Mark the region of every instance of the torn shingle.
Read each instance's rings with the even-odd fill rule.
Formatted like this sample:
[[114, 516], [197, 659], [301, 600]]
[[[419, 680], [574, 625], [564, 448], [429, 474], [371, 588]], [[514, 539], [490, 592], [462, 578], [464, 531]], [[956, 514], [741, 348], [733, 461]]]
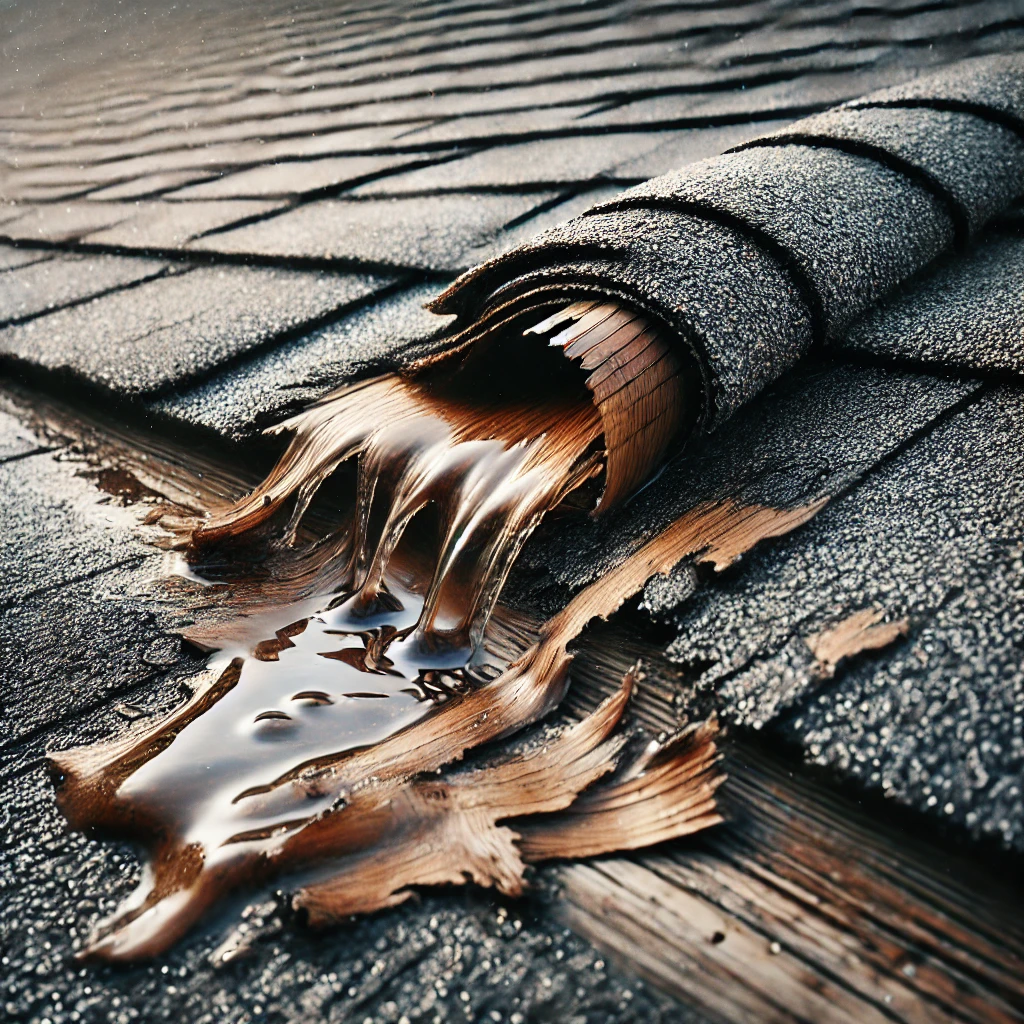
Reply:
[[[870, 114], [860, 125], [861, 134], [875, 133], [874, 157], [811, 144], [750, 146], [639, 185], [574, 220], [462, 276], [431, 308], [456, 315], [464, 325], [524, 295], [605, 294], [665, 322], [694, 354], [704, 377], [706, 426], [715, 427], [804, 354], [814, 338], [836, 339], [854, 319], [953, 246], [956, 212], [971, 227], [1013, 199], [1018, 142], [976, 118], [958, 114], [930, 119], [916, 110], [896, 111], [891, 122]], [[1008, 66], [1020, 57], [975, 63], [971, 86], [985, 97]], [[882, 135], [893, 138], [902, 117], [909, 125], [900, 160], [878, 160]], [[957, 148], [945, 156], [926, 140], [940, 131], [957, 133]], [[962, 67], [932, 76], [937, 85], [964, 77]]]

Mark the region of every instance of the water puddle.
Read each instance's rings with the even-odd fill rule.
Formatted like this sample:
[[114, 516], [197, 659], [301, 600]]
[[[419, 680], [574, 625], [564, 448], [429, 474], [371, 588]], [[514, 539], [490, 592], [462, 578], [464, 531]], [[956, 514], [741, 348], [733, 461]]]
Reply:
[[[699, 529], [668, 531], [542, 626], [495, 608], [514, 557], [547, 513], [576, 514], [596, 506], [608, 481], [601, 415], [580, 381], [555, 370], [535, 381], [532, 367], [494, 379], [492, 364], [467, 360], [442, 374], [382, 377], [337, 391], [276, 428], [292, 439], [268, 478], [235, 504], [220, 503], [200, 521], [183, 508], [156, 507], [149, 517], [180, 537], [190, 577], [203, 582], [204, 600], [188, 638], [212, 651], [208, 676], [189, 701], [160, 722], [143, 724], [109, 744], [52, 755], [61, 808], [75, 828], [101, 827], [143, 843], [149, 859], [138, 891], [95, 931], [86, 954], [114, 961], [157, 955], [186, 932], [212, 903], [235, 890], [288, 876], [311, 920], [322, 922], [399, 903], [418, 885], [477, 882], [514, 895], [522, 890], [526, 862], [646, 845], [714, 823], [715, 747], [710, 726], [641, 750], [617, 729], [635, 683], [632, 677], [579, 724], [530, 730], [563, 699], [571, 656], [567, 646], [593, 618], [607, 617], [652, 574], [707, 546]], [[633, 324], [630, 352], [644, 350]]]

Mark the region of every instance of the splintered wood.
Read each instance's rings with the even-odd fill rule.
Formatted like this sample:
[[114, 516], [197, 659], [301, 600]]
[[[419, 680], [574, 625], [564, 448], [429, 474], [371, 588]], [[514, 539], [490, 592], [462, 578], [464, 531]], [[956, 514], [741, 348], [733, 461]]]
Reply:
[[828, 628], [806, 638], [806, 643], [817, 661], [819, 674], [824, 677], [831, 677], [839, 663], [864, 651], [877, 650], [887, 646], [908, 632], [910, 622], [906, 619], [890, 622], [884, 621], [884, 613], [877, 609], [868, 608], [857, 612]]
[[[820, 506], [784, 511], [723, 502], [698, 507], [646, 543], [539, 628], [493, 606], [509, 565], [541, 515], [594, 475], [600, 426], [589, 402], [490, 412], [452, 404], [395, 376], [337, 393], [285, 424], [295, 436], [277, 466], [255, 490], [228, 508], [222, 503], [192, 531], [189, 556], [199, 572], [218, 572], [226, 604], [195, 631], [215, 654], [206, 680], [177, 711], [110, 744], [51, 755], [62, 809], [76, 828], [100, 826], [142, 841], [150, 856], [139, 890], [97, 929], [85, 954], [117, 962], [155, 956], [184, 934], [217, 899], [240, 888], [290, 878], [296, 901], [317, 924], [399, 903], [418, 886], [475, 882], [514, 896], [522, 891], [527, 863], [650, 846], [720, 822], [714, 793], [721, 781], [713, 722], [646, 744], [621, 719], [637, 680], [629, 672], [615, 693], [576, 724], [541, 725], [567, 693], [572, 643], [594, 619], [606, 619], [651, 578], [689, 557], [721, 568], [761, 539], [794, 529]], [[336, 530], [309, 531], [310, 504], [322, 484], [348, 458], [358, 460], [355, 512], [342, 512]], [[429, 506], [436, 510], [433, 533], [417, 534], [413, 520]], [[249, 573], [232, 580], [232, 563]]]
[[606, 482], [600, 505], [608, 508], [629, 496], [658, 466], [692, 410], [687, 409], [681, 365], [668, 338], [656, 324], [630, 310], [608, 301], [588, 300], [568, 305], [527, 330], [526, 334], [542, 335], [555, 331], [548, 344], [559, 348], [587, 374], [586, 381], [600, 415], [606, 456]]

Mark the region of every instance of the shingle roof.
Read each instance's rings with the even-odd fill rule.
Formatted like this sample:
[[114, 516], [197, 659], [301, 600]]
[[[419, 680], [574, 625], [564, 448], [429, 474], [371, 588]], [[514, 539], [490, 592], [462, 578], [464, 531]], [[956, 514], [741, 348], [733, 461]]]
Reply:
[[[530, 545], [510, 586], [517, 599], [550, 608], [676, 516], [712, 497], [789, 507], [829, 499], [807, 527], [764, 545], [721, 576], [689, 564], [648, 585], [639, 614], [658, 626], [686, 705], [753, 727], [831, 770], [831, 778], [967, 836], [1023, 851], [1021, 462], [1024, 245], [1020, 207], [1005, 209], [1021, 190], [1023, 21], [1015, 3], [741, 4], [424, 2], [327, 8], [262, 0], [161, 14], [144, 25], [112, 19], [102, 3], [52, 25], [18, 7], [3, 45], [12, 76], [0, 113], [0, 353], [5, 369], [157, 429], [195, 428], [202, 439], [244, 439], [327, 388], [402, 363], [438, 344], [438, 324], [420, 306], [462, 271], [553, 228], [543, 244], [570, 277], [648, 300], [700, 344], [716, 430], [688, 448], [628, 506]], [[5, 838], [20, 873], [6, 888], [10, 915], [37, 922], [54, 949], [21, 944], [6, 1000], [24, 1017], [55, 992], [88, 1015], [120, 983], [64, 979], [68, 885], [81, 885], [80, 847], [67, 848], [34, 766], [53, 737], [87, 739], [113, 728], [118, 700], [171, 701], [198, 661], [160, 646], [178, 622], [133, 594], [160, 559], [85, 504], [83, 483], [11, 423], [0, 431], [0, 474], [5, 482], [4, 649], [12, 703], [0, 749], [0, 771], [13, 789]], [[288, 966], [267, 937], [243, 981], [213, 973], [201, 940], [176, 956], [197, 1002], [265, 999], [252, 977], [294, 986], [276, 1004], [288, 1020], [300, 975], [304, 1015], [375, 1012], [387, 998], [414, 1017], [419, 997], [385, 987], [415, 958], [459, 942], [455, 920], [429, 900], [398, 926], [369, 924], [329, 948], [297, 939]], [[829, 669], [816, 639], [863, 612], [900, 627], [891, 644]], [[554, 949], [584, 955], [541, 922], [523, 925], [527, 1012], [551, 1010], [540, 977], [556, 969]], [[646, 996], [630, 1004], [589, 982], [575, 1008], [615, 1013], [620, 1020], [679, 1019]], [[177, 1020], [180, 1012], [154, 979], [147, 1009]], [[351, 966], [380, 937], [380, 977]], [[104, 893], [128, 884], [107, 860]]]

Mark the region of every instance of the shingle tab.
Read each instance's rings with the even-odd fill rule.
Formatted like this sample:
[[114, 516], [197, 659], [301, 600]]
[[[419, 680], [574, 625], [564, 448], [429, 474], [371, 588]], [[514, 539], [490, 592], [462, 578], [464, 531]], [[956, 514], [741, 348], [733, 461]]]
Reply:
[[835, 344], [840, 349], [885, 359], [919, 364], [959, 372], [1009, 372], [1024, 375], [1024, 237], [1010, 235], [988, 239], [964, 255], [941, 262], [927, 276], [857, 321]]
[[195, 388], [178, 390], [151, 403], [150, 408], [194, 426], [208, 427], [228, 437], [243, 439], [298, 409], [338, 385], [398, 366], [404, 359], [419, 351], [447, 321], [426, 311], [422, 306], [437, 292], [433, 285], [419, 285], [382, 299], [308, 335], [258, 355], [216, 375]]
[[173, 267], [164, 261], [105, 255], [90, 255], [67, 253], [54, 253], [52, 258], [33, 262], [0, 275], [0, 323], [29, 318], [51, 309], [86, 300], [93, 296], [152, 278], [169, 271]]
[[228, 266], [200, 267], [124, 290], [17, 325], [0, 329], [0, 356], [41, 367], [68, 372], [94, 384], [110, 388], [122, 395], [138, 395], [180, 384], [228, 359], [271, 342], [279, 336], [334, 313], [371, 294], [385, 283], [381, 278], [362, 275], [315, 274], [267, 268]]
[[[1019, 652], [1024, 639], [1024, 593], [1020, 541], [1024, 503], [1024, 399], [1019, 389], [990, 389], [880, 467], [850, 493], [839, 498], [802, 529], [750, 556], [741, 573], [674, 608], [671, 587], [649, 597], [649, 605], [668, 617], [677, 635], [667, 652], [681, 664], [702, 664], [700, 685], [715, 689], [717, 705], [732, 719], [763, 728], [785, 712], [779, 728], [812, 759], [913, 808], [1024, 851], [1024, 796], [1020, 782], [1024, 768], [1024, 683]], [[809, 639], [866, 609], [886, 622], [905, 621], [906, 637], [830, 673], [813, 655]]]
[[328, 199], [301, 205], [282, 214], [242, 227], [210, 235], [198, 240], [192, 247], [208, 251], [361, 262], [368, 264], [453, 272], [468, 266], [470, 249], [496, 236], [505, 225], [555, 197], [551, 192], [525, 195], [455, 195], [408, 198], [369, 198], [362, 200]]
[[737, 147], [741, 149], [791, 142], [824, 145], [850, 144], [866, 156], [895, 161], [896, 169], [920, 172], [922, 182], [951, 206], [958, 226], [962, 224], [964, 237], [975, 234], [998, 212], [1024, 191], [1024, 140], [1009, 129], [966, 112], [941, 111], [924, 108], [901, 109], [845, 107], [798, 121], [774, 134]]

